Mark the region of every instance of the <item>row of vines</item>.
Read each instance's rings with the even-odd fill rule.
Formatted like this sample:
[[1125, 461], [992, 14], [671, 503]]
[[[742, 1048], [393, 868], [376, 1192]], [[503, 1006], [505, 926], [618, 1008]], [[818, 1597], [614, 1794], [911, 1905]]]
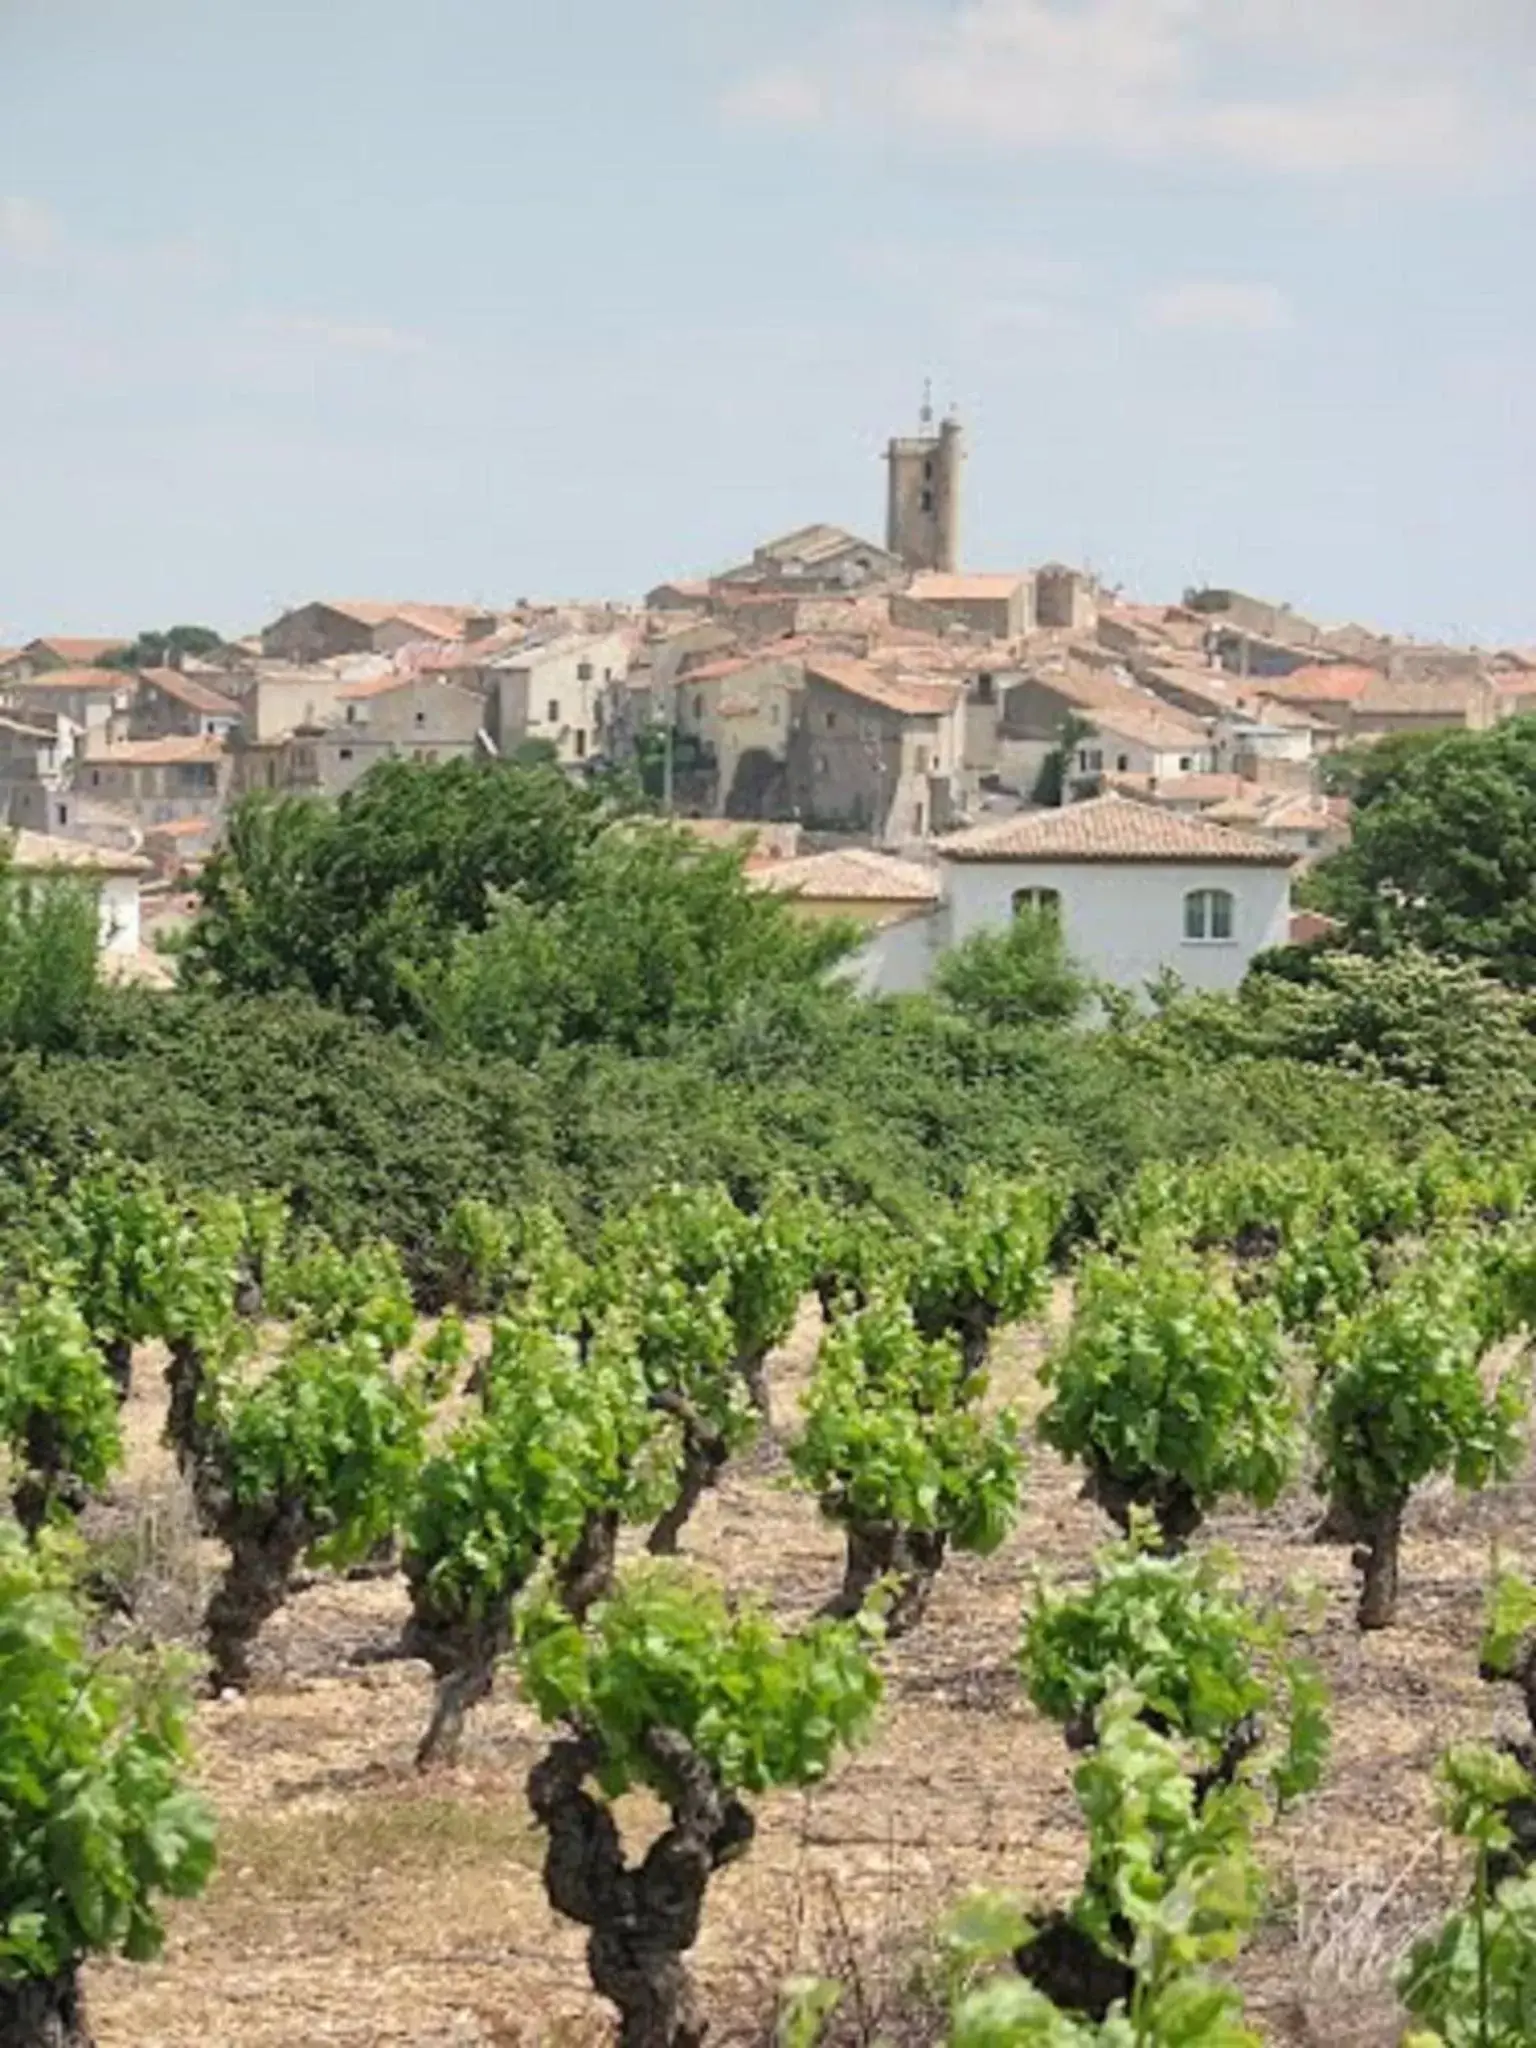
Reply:
[[[1031, 1434], [1077, 1468], [1112, 1537], [1082, 1584], [1037, 1587], [1024, 1606], [1019, 1681], [1073, 1751], [1085, 1844], [1083, 1886], [1071, 1905], [1029, 1914], [996, 1897], [968, 1900], [940, 1932], [955, 2048], [1232, 2048], [1256, 2040], [1225, 1971], [1260, 1915], [1264, 1830], [1327, 1770], [1329, 1707], [1301, 1603], [1260, 1613], [1201, 1527], [1223, 1502], [1266, 1511], [1304, 1477], [1324, 1502], [1318, 1536], [1353, 1546], [1361, 1630], [1389, 1628], [1413, 1592], [1400, 1563], [1404, 1513], [1434, 1477], [1476, 1490], [1512, 1476], [1524, 1452], [1528, 1344], [1536, 1328], [1536, 1158], [1488, 1163], [1447, 1148], [1413, 1164], [1299, 1154], [1144, 1172], [1080, 1248], [1048, 1183], [978, 1180], [914, 1231], [784, 1189], [748, 1213], [720, 1189], [664, 1189], [603, 1225], [583, 1258], [552, 1214], [462, 1202], [447, 1223], [454, 1305], [420, 1320], [395, 1251], [382, 1241], [341, 1252], [269, 1198], [186, 1198], [116, 1166], [36, 1201], [10, 1237], [0, 1324], [0, 1434], [14, 1522], [0, 1525], [0, 2048], [83, 2048], [82, 1962], [93, 1952], [154, 1953], [162, 1899], [198, 1890], [214, 1858], [213, 1818], [188, 1784], [188, 1687], [244, 1688], [261, 1630], [309, 1573], [363, 1566], [401, 1573], [411, 1609], [396, 1652], [428, 1663], [437, 1684], [417, 1763], [454, 1758], [473, 1710], [509, 1672], [551, 1733], [527, 1784], [552, 1907], [587, 1930], [590, 1982], [618, 2011], [624, 2048], [685, 2048], [704, 2039], [703, 2004], [687, 1965], [715, 1872], [750, 1851], [761, 1794], [819, 1780], [878, 1724], [885, 1642], [920, 1627], [951, 1553], [995, 1553], [1020, 1514]], [[1536, 1738], [1446, 1758], [1446, 1824], [1470, 1845], [1468, 1904], [1404, 1966], [1403, 1993], [1420, 2048], [1497, 2048], [1536, 2037]], [[122, 1404], [139, 1372], [166, 1376], [166, 1431], [204, 1534], [224, 1551], [193, 1671], [138, 1636], [127, 1597], [73, 1529], [123, 1464]], [[691, 1516], [734, 1459], [775, 1428], [794, 1479], [842, 1535], [843, 1569], [814, 1618], [793, 1629], [682, 1561]], [[988, 1371], [998, 1330], [1047, 1317], [1059, 1279], [1071, 1275], [1072, 1309], [1049, 1345], [1029, 1419], [994, 1400]], [[1484, 1673], [1522, 1688], [1536, 1730], [1536, 1593], [1503, 1576], [1491, 1595]], [[770, 1362], [810, 1296], [825, 1324], [805, 1399], [780, 1415]], [[837, 1987], [812, 1983], [785, 1997], [784, 2040], [811, 2044], [831, 2019]], [[662, 1803], [668, 1823], [638, 1858], [627, 1851], [615, 1803], [642, 1785]]]

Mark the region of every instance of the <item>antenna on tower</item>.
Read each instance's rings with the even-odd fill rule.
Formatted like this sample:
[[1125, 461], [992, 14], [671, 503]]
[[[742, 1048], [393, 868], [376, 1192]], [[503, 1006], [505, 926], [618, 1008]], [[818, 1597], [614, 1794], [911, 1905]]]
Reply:
[[920, 413], [920, 426], [926, 432], [931, 431], [934, 421], [932, 377], [924, 377], [923, 397]]

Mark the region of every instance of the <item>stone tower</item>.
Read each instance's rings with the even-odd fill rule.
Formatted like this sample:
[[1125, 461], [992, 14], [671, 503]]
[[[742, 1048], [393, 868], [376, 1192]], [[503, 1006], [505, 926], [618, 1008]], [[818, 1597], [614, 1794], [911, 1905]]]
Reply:
[[935, 432], [932, 402], [926, 392], [917, 436], [892, 438], [887, 451], [889, 474], [886, 548], [913, 569], [955, 573], [959, 564], [959, 522], [962, 466], [964, 455], [962, 428], [953, 414], [945, 418]]

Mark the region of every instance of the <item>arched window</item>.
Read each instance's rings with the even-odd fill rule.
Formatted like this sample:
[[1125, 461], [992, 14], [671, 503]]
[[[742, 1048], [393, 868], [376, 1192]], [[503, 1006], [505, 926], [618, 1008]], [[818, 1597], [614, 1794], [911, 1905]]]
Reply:
[[1234, 899], [1229, 891], [1222, 889], [1202, 889], [1188, 892], [1184, 899], [1184, 936], [1187, 941], [1207, 942], [1230, 941], [1234, 935]]
[[1059, 891], [1049, 888], [1021, 888], [1012, 894], [1012, 910], [1016, 917], [1022, 913], [1048, 916], [1059, 920], [1061, 912], [1061, 901]]

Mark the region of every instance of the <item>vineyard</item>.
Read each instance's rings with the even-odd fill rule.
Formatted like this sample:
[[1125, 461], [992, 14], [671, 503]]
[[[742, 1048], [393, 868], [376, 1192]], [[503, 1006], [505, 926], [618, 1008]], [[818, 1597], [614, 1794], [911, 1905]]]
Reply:
[[461, 1198], [441, 1226], [446, 1299], [425, 1316], [388, 1241], [339, 1246], [273, 1196], [193, 1195], [111, 1162], [11, 1205], [0, 1338], [0, 1439], [13, 1522], [0, 1522], [0, 2045], [599, 2040], [672, 2048], [704, 2040], [1149, 2048], [1509, 2046], [1533, 2038], [1536, 1980], [1536, 1532], [1526, 1433], [1527, 1346], [1536, 1322], [1536, 1160], [1436, 1144], [1412, 1158], [1276, 1151], [1141, 1169], [1083, 1232], [1053, 1176], [978, 1174], [912, 1222], [779, 1183], [749, 1205], [716, 1186], [658, 1186], [577, 1242], [551, 1209]]

